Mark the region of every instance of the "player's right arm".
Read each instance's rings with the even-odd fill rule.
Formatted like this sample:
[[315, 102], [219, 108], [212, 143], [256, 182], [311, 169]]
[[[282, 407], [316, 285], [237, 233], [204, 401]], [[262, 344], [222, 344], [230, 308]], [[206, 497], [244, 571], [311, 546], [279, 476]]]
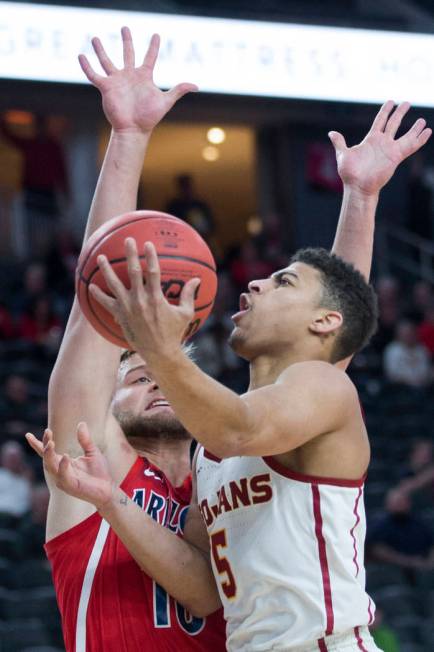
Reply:
[[43, 460], [45, 473], [60, 490], [92, 505], [111, 526], [143, 571], [152, 578], [195, 616], [203, 617], [217, 610], [221, 604], [211, 566], [208, 537], [199, 509], [194, 488], [192, 504], [189, 508], [184, 529], [184, 540], [147, 514], [115, 484], [109, 470], [106, 458], [92, 440], [85, 424], [80, 423], [77, 430], [77, 438], [84, 455], [75, 459], [60, 455], [55, 449], [52, 432], [47, 429], [42, 442], [29, 433], [26, 439]]
[[[143, 63], [136, 67], [133, 43], [129, 29], [122, 28], [124, 67], [117, 69], [107, 55], [99, 39], [93, 39], [92, 43], [105, 75], [95, 73], [84, 55], [80, 55], [79, 60], [85, 75], [100, 92], [105, 116], [113, 128], [90, 210], [84, 241], [100, 226], [115, 216], [135, 209], [138, 189], [146, 148], [154, 128], [179, 98], [196, 87], [190, 84], [181, 84], [166, 92], [160, 91], [153, 81], [153, 72], [159, 49], [159, 36], [153, 36]], [[55, 432], [57, 450], [73, 455], [81, 453], [73, 435], [77, 422], [85, 419], [97, 435], [96, 444], [115, 458], [117, 474], [124, 475], [128, 469], [123, 467], [119, 450], [113, 451], [110, 438], [115, 429], [115, 423], [110, 413], [110, 404], [119, 361], [120, 349], [103, 339], [86, 320], [75, 298], [55, 367], [51, 375], [48, 394], [49, 412], [49, 426]], [[47, 531], [48, 539], [78, 522], [94, 511], [89, 504], [71, 500], [65, 505], [66, 496], [50, 483], [51, 497]]]

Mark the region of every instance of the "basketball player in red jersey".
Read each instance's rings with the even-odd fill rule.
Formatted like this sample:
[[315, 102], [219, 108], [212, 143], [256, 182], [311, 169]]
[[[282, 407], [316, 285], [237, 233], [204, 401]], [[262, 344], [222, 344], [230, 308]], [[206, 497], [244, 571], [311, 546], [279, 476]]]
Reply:
[[[231, 339], [234, 349], [251, 363], [251, 381], [248, 393], [240, 397], [205, 374], [183, 353], [180, 342], [193, 313], [196, 281], [189, 282], [178, 307], [169, 305], [161, 291], [158, 260], [152, 243], [145, 244], [148, 273], [144, 286], [134, 243], [126, 242], [132, 290], [126, 290], [104, 258], [99, 261], [114, 298], [94, 288], [92, 293], [118, 319], [131, 346], [146, 361], [184, 426], [202, 443], [196, 461], [198, 503], [210, 538], [213, 567], [228, 624], [228, 650], [247, 652], [273, 650], [370, 652], [376, 649], [367, 628], [373, 617], [373, 605], [364, 588], [363, 551], [365, 524], [362, 496], [363, 482], [369, 460], [369, 444], [354, 386], [340, 367], [362, 346], [374, 328], [376, 315], [374, 295], [359, 272], [322, 249], [299, 252], [286, 268], [265, 279], [249, 283], [249, 293], [242, 295]], [[143, 543], [138, 558], [152, 562], [155, 541], [175, 555], [189, 544], [176, 540], [132, 507], [122, 492], [112, 487], [110, 476], [101, 467], [90, 474], [92, 482], [82, 473], [91, 461], [95, 450], [85, 425], [80, 426], [79, 439], [86, 456], [76, 462], [55, 453], [50, 433], [46, 431], [44, 451], [34, 443], [60, 487], [93, 503], [110, 522], [120, 524], [129, 513], [136, 531], [142, 523]], [[348, 150], [341, 136], [334, 134], [341, 174], [361, 201], [375, 205], [378, 193], [399, 162], [427, 141], [431, 132], [421, 120], [401, 139], [394, 138], [407, 105], [402, 105], [391, 115], [392, 106], [386, 102], [362, 145]], [[188, 532], [192, 553], [202, 540]]]
[[[142, 571], [113, 531], [90, 504], [66, 495], [47, 476], [50, 492], [46, 551], [51, 564], [60, 609], [67, 652], [168, 652], [225, 650], [225, 628], [221, 612], [207, 618], [193, 617], [189, 614], [205, 596], [214, 600], [217, 610], [220, 604], [211, 573], [206, 582], [196, 581], [186, 562], [185, 575], [176, 585], [158, 585], [158, 569], [155, 565], [154, 579]], [[101, 338], [82, 315], [75, 300], [57, 361], [49, 383], [49, 423], [55, 433], [58, 450], [73, 456], [81, 453], [74, 434], [77, 421], [86, 418], [96, 434], [96, 444], [105, 453], [111, 474], [138, 506], [171, 531], [180, 535], [191, 495], [191, 483], [189, 454], [190, 438], [174, 417], [166, 401], [135, 356], [125, 355], [120, 365], [121, 350]], [[93, 46], [105, 74], [96, 74], [84, 56], [80, 57], [81, 66], [88, 79], [100, 90], [105, 116], [113, 128], [88, 219], [85, 240], [104, 222], [115, 216], [135, 209], [138, 185], [148, 142], [154, 128], [179, 98], [197, 88], [190, 84], [181, 84], [163, 93], [153, 84], [152, 77], [160, 40], [153, 36], [143, 63], [135, 68], [133, 44], [129, 30], [124, 28], [122, 32], [124, 67], [117, 70], [98, 39], [93, 39]], [[183, 560], [162, 557], [161, 561], [167, 569], [176, 562], [182, 568]]]

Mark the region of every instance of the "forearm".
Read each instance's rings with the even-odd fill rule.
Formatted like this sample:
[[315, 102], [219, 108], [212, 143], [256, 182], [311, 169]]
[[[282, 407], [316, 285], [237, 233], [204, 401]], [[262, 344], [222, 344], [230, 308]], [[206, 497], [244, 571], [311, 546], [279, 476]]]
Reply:
[[112, 131], [109, 143], [99, 177], [89, 214], [84, 241], [100, 226], [117, 215], [136, 209], [137, 193], [147, 147], [152, 133], [127, 132], [125, 133]]
[[[84, 419], [100, 438], [99, 445], [104, 446], [104, 424], [119, 362], [119, 349], [101, 337], [82, 314], [76, 298], [72, 307], [59, 353], [50, 379], [49, 390], [49, 423], [56, 435], [56, 445], [62, 450], [71, 452], [69, 445], [76, 446], [75, 429], [78, 422]], [[129, 133], [125, 134], [112, 133], [90, 210], [84, 241], [100, 226], [115, 216], [136, 208], [137, 191], [146, 150], [150, 134]]]
[[119, 489], [115, 489], [111, 501], [103, 507], [99, 508], [99, 513], [109, 523], [140, 567], [172, 596], [195, 616], [204, 616], [217, 610], [221, 605], [210, 562], [208, 555], [155, 521]]
[[147, 351], [141, 354], [148, 362], [161, 390], [173, 408], [177, 416], [189, 433], [211, 452], [220, 457], [230, 457], [237, 454], [240, 442], [250, 430], [247, 406], [240, 396], [206, 374], [179, 349], [170, 355], [153, 354]]
[[332, 251], [359, 270], [368, 281], [369, 278], [372, 260], [376, 208], [378, 203], [378, 194], [367, 194], [349, 186], [344, 186], [344, 191], [340, 215]]

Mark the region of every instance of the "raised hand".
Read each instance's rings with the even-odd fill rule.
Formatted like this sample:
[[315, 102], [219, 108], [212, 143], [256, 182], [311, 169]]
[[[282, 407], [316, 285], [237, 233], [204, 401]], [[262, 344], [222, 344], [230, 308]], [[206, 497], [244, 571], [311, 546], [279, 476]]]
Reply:
[[97, 261], [112, 296], [105, 293], [96, 284], [90, 284], [89, 290], [93, 296], [115, 319], [121, 327], [130, 347], [140, 353], [149, 363], [152, 355], [171, 352], [178, 349], [194, 316], [194, 298], [200, 279], [190, 279], [182, 289], [179, 305], [171, 305], [166, 299], [161, 288], [161, 276], [158, 258], [154, 244], [148, 241], [144, 246], [146, 265], [146, 284], [143, 283], [143, 271], [139, 260], [136, 241], [132, 238], [126, 238], [125, 247], [130, 285], [130, 290], [122, 283], [105, 256], [99, 256]]
[[79, 55], [79, 62], [83, 71], [88, 79], [100, 92], [102, 96], [102, 104], [105, 115], [115, 131], [124, 132], [135, 132], [146, 133], [151, 131], [179, 99], [189, 92], [198, 90], [196, 85], [189, 83], [180, 83], [170, 90], [165, 92], [161, 91], [153, 82], [153, 73], [159, 50], [160, 40], [158, 35], [154, 34], [142, 64], [135, 68], [135, 55], [133, 42], [129, 28], [123, 27], [121, 31], [123, 46], [123, 55], [124, 67], [120, 69], [116, 68], [106, 52], [100, 40], [96, 37], [92, 39], [92, 45], [106, 76], [101, 75], [95, 72], [85, 55]]
[[426, 121], [421, 118], [417, 119], [413, 125], [404, 135], [397, 139], [395, 137], [403, 118], [411, 107], [407, 101], [401, 104], [393, 111], [394, 101], [388, 101], [381, 108], [374, 120], [370, 130], [361, 143], [352, 147], [347, 147], [343, 134], [333, 131], [328, 134], [335, 148], [339, 174], [344, 184], [369, 195], [378, 194], [381, 189], [390, 179], [399, 164], [412, 154], [419, 150], [430, 138], [432, 130], [426, 127]]
[[106, 458], [93, 442], [85, 423], [79, 423], [77, 429], [77, 438], [85, 454], [77, 458], [70, 458], [67, 454], [61, 455], [56, 452], [53, 435], [50, 429], [45, 430], [42, 441], [38, 439], [31, 433], [26, 433], [26, 438], [29, 444], [42, 459], [46, 472], [51, 476], [57, 487], [74, 497], [87, 501], [99, 508], [103, 507], [110, 499], [112, 495], [114, 484], [109, 472]]

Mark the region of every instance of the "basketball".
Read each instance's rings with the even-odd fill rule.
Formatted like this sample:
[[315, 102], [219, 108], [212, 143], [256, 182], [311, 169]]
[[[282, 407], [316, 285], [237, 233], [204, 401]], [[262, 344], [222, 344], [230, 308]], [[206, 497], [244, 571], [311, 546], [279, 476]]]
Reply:
[[161, 283], [163, 292], [167, 300], [172, 304], [178, 303], [182, 289], [187, 281], [192, 278], [200, 278], [201, 282], [195, 297], [195, 315], [186, 332], [186, 338], [191, 336], [202, 326], [212, 309], [217, 289], [217, 279], [215, 262], [209, 247], [197, 232], [185, 222], [171, 215], [161, 212], [144, 210], [132, 212], [115, 217], [95, 231], [85, 244], [78, 261], [76, 273], [76, 294], [83, 313], [96, 330], [105, 338], [114, 344], [125, 348], [129, 346], [125, 339], [121, 328], [110, 314], [89, 292], [89, 286], [92, 282], [97, 285], [106, 293], [112, 296], [97, 262], [97, 257], [102, 254], [106, 256], [113, 269], [126, 287], [130, 288], [125, 249], [125, 239], [131, 237], [135, 239], [143, 271], [146, 272], [146, 263], [143, 250], [144, 242], [151, 241], [155, 245], [161, 269]]

